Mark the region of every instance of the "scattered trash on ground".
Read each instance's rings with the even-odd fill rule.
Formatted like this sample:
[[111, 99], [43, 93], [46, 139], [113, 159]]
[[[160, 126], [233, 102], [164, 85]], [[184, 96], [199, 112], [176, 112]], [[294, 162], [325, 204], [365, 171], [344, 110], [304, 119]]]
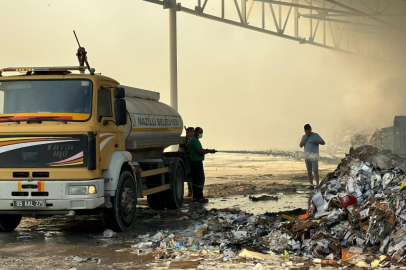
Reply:
[[[145, 206], [141, 223], [145, 226], [140, 235], [116, 233], [103, 227], [91, 238], [103, 247], [104, 251], [96, 253], [81, 252], [75, 249], [69, 256], [64, 254], [61, 260], [69, 269], [82, 268], [101, 268], [109, 264], [109, 269], [121, 269], [141, 267], [157, 269], [276, 269], [285, 268], [304, 269], [339, 268], [344, 269], [406, 267], [406, 188], [405, 173], [399, 166], [406, 163], [406, 159], [367, 145], [352, 150], [340, 163], [335, 171], [327, 176], [314, 192], [304, 192], [289, 184], [278, 192], [268, 193], [253, 193], [261, 190], [248, 186], [235, 186], [250, 192], [243, 195], [210, 200], [209, 204], [195, 208], [189, 205], [190, 209], [156, 211], [148, 210]], [[31, 233], [26, 229], [12, 236], [12, 241], [31, 242], [30, 235], [43, 235], [45, 239], [65, 232], [59, 231], [35, 232]], [[6, 263], [26, 263], [25, 258], [16, 259], [11, 256]], [[302, 200], [300, 206], [287, 203], [298, 198]], [[263, 213], [275, 210], [279, 213]], [[295, 194], [291, 194], [285, 190], [291, 190]], [[109, 257], [102, 257], [109, 252]], [[112, 257], [118, 258], [111, 262]], [[299, 207], [305, 209], [293, 209]]]
[[78, 256], [75, 256], [71, 257], [65, 258], [66, 261], [70, 261], [78, 263], [95, 263], [99, 264], [101, 263], [101, 259], [95, 258], [83, 258]]
[[17, 239], [32, 239], [32, 237], [28, 235], [21, 235], [23, 236], [18, 236]]
[[[177, 235], [168, 231], [162, 231], [152, 235], [139, 235], [137, 243], [131, 246], [131, 251], [139, 255], [152, 253], [156, 260], [170, 261], [173, 268], [183, 265], [197, 267], [197, 262], [205, 268], [217, 267], [221, 263], [248, 265], [262, 270], [269, 266], [303, 268], [319, 265], [333, 267], [355, 266], [360, 267], [387, 267], [393, 265], [406, 266], [406, 205], [405, 172], [396, 167], [384, 168], [363, 159], [376, 160], [376, 155], [381, 156], [386, 154], [370, 146], [365, 146], [355, 149], [351, 149], [350, 154], [345, 157], [335, 171], [327, 176], [312, 196], [306, 213], [298, 211], [294, 212], [266, 213], [258, 216], [242, 211], [238, 207], [222, 209], [202, 210], [189, 217], [197, 222]], [[259, 197], [249, 196], [251, 201], [275, 200], [274, 196], [263, 195]]]
[[106, 238], [112, 238], [116, 236], [117, 234], [111, 230], [109, 229], [105, 230], [103, 233], [103, 237]]
[[249, 196], [249, 198], [250, 200], [255, 202], [258, 201], [262, 201], [277, 200], [279, 199], [278, 196], [271, 196], [267, 195], [263, 195], [258, 197], [253, 196]]

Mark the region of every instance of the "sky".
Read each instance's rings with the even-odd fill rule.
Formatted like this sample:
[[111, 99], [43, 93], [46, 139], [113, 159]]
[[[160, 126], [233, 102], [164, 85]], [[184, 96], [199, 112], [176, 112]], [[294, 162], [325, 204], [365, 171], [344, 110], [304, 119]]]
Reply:
[[[204, 130], [203, 147], [224, 150], [256, 150], [277, 149], [298, 150], [304, 124], [309, 123], [327, 142], [344, 130], [355, 127], [361, 131], [393, 125], [394, 115], [406, 115], [404, 71], [404, 65], [373, 60], [306, 45], [178, 12], [178, 65], [179, 111], [186, 126], [201, 126]], [[168, 11], [157, 5], [139, 0], [55, 1], [10, 1], [0, 0], [3, 25], [0, 29], [0, 66], [54, 66], [77, 65], [76, 51], [77, 45], [71, 30], [76, 30], [82, 46], [86, 48], [91, 66], [104, 75], [114, 78], [122, 84], [160, 92], [162, 102], [169, 104], [169, 42]]]

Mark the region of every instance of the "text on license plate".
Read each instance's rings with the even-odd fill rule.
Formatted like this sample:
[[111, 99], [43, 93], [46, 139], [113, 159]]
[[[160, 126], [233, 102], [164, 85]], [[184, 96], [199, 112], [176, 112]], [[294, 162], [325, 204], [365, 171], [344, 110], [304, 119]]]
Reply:
[[46, 205], [45, 200], [14, 200], [13, 202], [13, 206], [16, 207], [35, 207], [39, 208], [46, 207]]

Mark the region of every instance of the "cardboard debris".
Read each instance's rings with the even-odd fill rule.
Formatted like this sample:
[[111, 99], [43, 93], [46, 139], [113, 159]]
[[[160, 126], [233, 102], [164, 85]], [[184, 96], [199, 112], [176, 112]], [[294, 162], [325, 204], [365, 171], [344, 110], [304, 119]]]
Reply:
[[207, 228], [200, 228], [202, 229], [198, 229], [195, 233], [194, 231], [194, 236], [200, 236], [204, 234], [207, 230]]
[[358, 256], [362, 254], [363, 249], [359, 247], [349, 247], [351, 248], [342, 249], [342, 261], [344, 262], [352, 260], [358, 258]]
[[250, 258], [262, 260], [270, 260], [272, 259], [272, 255], [270, 254], [264, 254], [247, 250], [248, 249], [243, 249], [238, 255], [239, 257], [246, 258]]
[[378, 266], [379, 266], [380, 263], [388, 257], [384, 255], [382, 255], [378, 258], [380, 259], [377, 259], [372, 262], [371, 263], [371, 267], [374, 268]]

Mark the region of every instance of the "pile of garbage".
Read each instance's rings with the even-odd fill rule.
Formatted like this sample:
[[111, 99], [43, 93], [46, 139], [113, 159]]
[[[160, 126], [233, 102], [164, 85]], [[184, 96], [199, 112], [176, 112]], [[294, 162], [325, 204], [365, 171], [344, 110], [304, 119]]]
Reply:
[[201, 263], [209, 264], [214, 261], [233, 262], [244, 260], [244, 263], [280, 263], [276, 266], [311, 266], [318, 263], [329, 265], [355, 265], [359, 267], [370, 267], [394, 265], [406, 265], [406, 192], [405, 183], [406, 173], [398, 167], [385, 168], [378, 165], [404, 162], [401, 157], [392, 156], [371, 146], [364, 146], [351, 150], [334, 172], [329, 174], [322, 182], [319, 189], [310, 198], [308, 210], [282, 213], [267, 213], [259, 215], [253, 215], [240, 210], [239, 208], [203, 210], [190, 217], [197, 222], [187, 229], [176, 235], [165, 230], [153, 235], [140, 235], [138, 243], [132, 245], [132, 252], [139, 255], [152, 253], [156, 259], [179, 260], [205, 258]]
[[359, 134], [361, 133], [356, 133], [351, 137], [350, 142], [351, 147], [357, 148], [364, 145], [371, 145], [378, 148], [383, 149], [388, 149], [393, 151], [394, 145], [394, 127], [392, 126], [390, 127], [382, 128], [369, 131], [369, 133]]
[[[361, 266], [373, 266], [391, 264], [406, 264], [406, 208], [405, 202], [406, 196], [405, 181], [406, 173], [397, 167], [389, 169], [379, 167], [377, 163], [372, 163], [364, 160], [378, 161], [382, 164], [394, 161], [392, 155], [386, 155], [376, 148], [369, 146], [363, 146], [356, 149], [352, 149], [335, 171], [327, 176], [323, 181], [320, 188], [312, 198], [307, 215], [301, 216], [299, 220], [285, 223], [279, 225], [280, 229], [274, 232], [270, 237], [276, 243], [271, 246], [271, 250], [278, 251], [285, 249], [299, 253], [305, 256], [317, 258], [331, 258], [357, 262]], [[403, 162], [401, 157], [396, 157], [399, 162]]]
[[[356, 159], [373, 164], [378, 167], [382, 169], [393, 168], [398, 168], [406, 172], [406, 157], [395, 154], [390, 150], [383, 150], [373, 146], [369, 145], [364, 145], [356, 148], [351, 147], [349, 152], [339, 165], [337, 169], [340, 169], [340, 167], [348, 167], [349, 162]], [[345, 168], [339, 171], [345, 172]]]
[[[173, 249], [184, 250], [182, 249], [197, 250], [206, 250], [207, 252], [222, 253], [226, 252], [230, 256], [232, 250], [238, 250], [244, 246], [260, 246], [260, 243], [254, 243], [261, 237], [270, 233], [273, 227], [273, 223], [276, 219], [276, 215], [272, 214], [267, 214], [256, 216], [242, 211], [238, 208], [233, 208], [220, 210], [214, 209], [209, 211], [205, 209], [197, 213], [194, 219], [202, 219], [201, 221], [185, 230], [179, 235], [164, 231], [159, 232], [154, 235], [147, 234], [138, 236], [141, 241], [131, 247], [133, 248], [143, 250], [150, 248], [160, 248], [169, 252]], [[172, 255], [168, 253], [164, 256], [169, 257]]]

